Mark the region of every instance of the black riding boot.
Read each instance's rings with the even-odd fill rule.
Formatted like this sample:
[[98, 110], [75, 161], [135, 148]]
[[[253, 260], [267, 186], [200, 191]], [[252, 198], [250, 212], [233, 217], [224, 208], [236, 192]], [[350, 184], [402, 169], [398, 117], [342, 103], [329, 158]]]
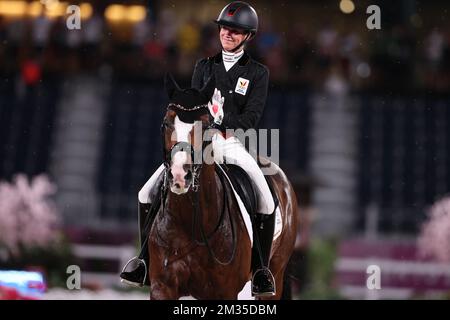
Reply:
[[[120, 275], [121, 281], [131, 285], [141, 287], [145, 285], [150, 285], [148, 274], [149, 258], [148, 239], [151, 228], [160, 207], [163, 195], [162, 188], [164, 181], [165, 174], [162, 172], [157, 179], [154, 185], [151, 189], [148, 196], [149, 203], [143, 203], [139, 202], [138, 207], [139, 231], [139, 236], [141, 248], [139, 255], [129, 260], [123, 269]], [[135, 266], [133, 270], [129, 271], [125, 271], [131, 262], [135, 262]]]
[[253, 272], [252, 283], [252, 295], [257, 297], [268, 296], [273, 296], [275, 293], [275, 282], [272, 274], [269, 268], [269, 262], [273, 237], [275, 221], [275, 211], [269, 215], [256, 213], [253, 223], [253, 228], [254, 238], [253, 251], [252, 268]]
[[[140, 240], [141, 248], [139, 256], [132, 258], [124, 267], [120, 275], [122, 282], [139, 287], [150, 284], [148, 277], [149, 254], [148, 249], [148, 235], [157, 212], [159, 208], [154, 207], [149, 203], [143, 203], [139, 202], [138, 206], [138, 210], [140, 234]], [[125, 271], [128, 265], [135, 260], [138, 263], [132, 271]]]

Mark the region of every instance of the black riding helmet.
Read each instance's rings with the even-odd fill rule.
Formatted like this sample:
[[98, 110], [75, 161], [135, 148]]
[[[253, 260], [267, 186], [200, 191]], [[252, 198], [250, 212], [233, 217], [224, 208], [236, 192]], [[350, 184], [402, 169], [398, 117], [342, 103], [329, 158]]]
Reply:
[[241, 29], [247, 31], [250, 35], [237, 47], [231, 51], [235, 51], [240, 48], [243, 44], [249, 40], [256, 34], [258, 27], [258, 16], [254, 8], [245, 2], [239, 1], [233, 1], [224, 7], [220, 13], [218, 17], [214, 22], [219, 26], [226, 26], [232, 28]]

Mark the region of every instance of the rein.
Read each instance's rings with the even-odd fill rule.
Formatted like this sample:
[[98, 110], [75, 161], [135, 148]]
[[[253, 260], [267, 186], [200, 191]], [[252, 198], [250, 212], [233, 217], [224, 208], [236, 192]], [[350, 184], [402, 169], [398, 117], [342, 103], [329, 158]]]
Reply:
[[[205, 245], [211, 258], [217, 263], [224, 266], [230, 264], [233, 260], [235, 256], [237, 245], [235, 228], [231, 214], [229, 203], [230, 196], [226, 191], [226, 186], [223, 178], [219, 175], [221, 181], [222, 187], [224, 190], [223, 203], [221, 215], [218, 223], [210, 235], [207, 236], [204, 229], [202, 221], [202, 212], [199, 207], [199, 195], [196, 191], [194, 194], [194, 215], [192, 231], [192, 235], [194, 242], [200, 245]], [[228, 216], [229, 218], [232, 236], [232, 252], [229, 259], [224, 262], [219, 260], [215, 254], [209, 243], [209, 241], [216, 232], [221, 224], [224, 217], [225, 207], [227, 207]], [[195, 223], [198, 218], [200, 221], [200, 231], [203, 241], [204, 242], [200, 242], [195, 239], [194, 234]]]

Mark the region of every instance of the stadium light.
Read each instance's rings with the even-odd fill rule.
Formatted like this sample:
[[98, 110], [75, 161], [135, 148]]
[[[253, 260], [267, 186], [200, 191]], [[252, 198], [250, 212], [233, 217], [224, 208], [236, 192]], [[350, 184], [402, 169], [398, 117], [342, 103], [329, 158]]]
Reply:
[[53, 3], [50, 6], [46, 6], [46, 9], [45, 14], [50, 18], [55, 18], [60, 16], [64, 16], [66, 12], [66, 9], [68, 5], [66, 2], [51, 2]]
[[125, 16], [125, 8], [123, 5], [119, 5], [115, 4], [107, 7], [105, 11], [105, 15], [106, 19], [112, 21], [112, 22], [116, 22], [124, 20]]
[[146, 17], [146, 10], [144, 6], [134, 5], [129, 7], [128, 6], [126, 13], [126, 19], [131, 22], [136, 23], [141, 21], [145, 19]]
[[343, 13], [348, 14], [352, 13], [355, 9], [355, 6], [352, 0], [341, 0], [340, 3], [340, 9]]
[[80, 4], [81, 18], [84, 19], [88, 19], [91, 17], [93, 13], [93, 9], [91, 4], [87, 3], [82, 3]]
[[0, 1], [0, 15], [3, 15], [13, 17], [17, 17], [22, 16], [26, 13], [27, 7], [27, 3], [24, 1], [13, 1], [8, 0], [4, 1]]
[[32, 2], [28, 4], [27, 13], [27, 15], [33, 17], [37, 17], [41, 15], [43, 11], [43, 5], [39, 2]]
[[107, 7], [105, 11], [105, 16], [108, 21], [113, 22], [127, 22], [136, 23], [141, 21], [145, 19], [147, 14], [145, 6], [137, 5], [126, 6], [124, 5], [115, 4]]

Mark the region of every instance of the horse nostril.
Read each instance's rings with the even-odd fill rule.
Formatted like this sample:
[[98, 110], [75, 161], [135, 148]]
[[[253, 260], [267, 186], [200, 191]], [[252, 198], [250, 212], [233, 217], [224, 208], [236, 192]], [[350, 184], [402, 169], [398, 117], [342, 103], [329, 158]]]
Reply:
[[175, 183], [174, 185], [176, 188], [180, 188], [180, 184], [179, 183]]

